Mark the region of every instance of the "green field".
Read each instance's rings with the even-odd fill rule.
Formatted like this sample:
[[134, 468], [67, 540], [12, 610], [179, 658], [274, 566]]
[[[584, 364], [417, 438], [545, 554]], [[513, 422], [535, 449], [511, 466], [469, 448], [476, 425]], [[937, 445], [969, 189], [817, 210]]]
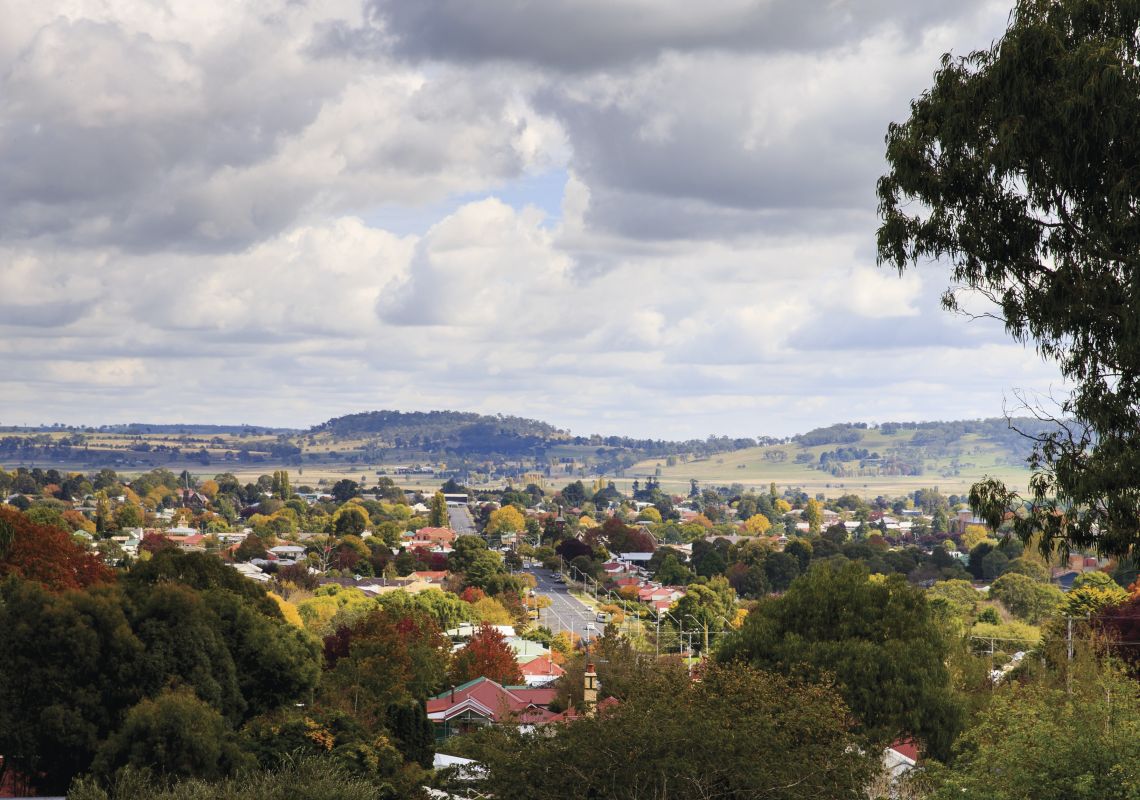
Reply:
[[[747, 489], [766, 490], [773, 481], [779, 488], [798, 487], [812, 495], [821, 494], [830, 497], [851, 493], [872, 498], [878, 495], [897, 496], [922, 488], [936, 487], [945, 494], [967, 493], [971, 484], [988, 475], [1003, 480], [1009, 487], [1025, 490], [1031, 474], [1028, 469], [1018, 466], [1009, 451], [975, 434], [968, 434], [936, 453], [921, 451], [922, 475], [882, 475], [869, 468], [866, 473], [838, 476], [795, 462], [797, 454], [810, 454], [814, 463], [818, 463], [820, 454], [839, 446], [834, 444], [801, 447], [795, 444], [750, 448], [685, 462], [677, 458], [671, 467], [666, 459], [650, 459], [640, 462], [614, 482], [621, 488], [628, 488], [633, 480], [656, 476], [665, 490], [683, 494], [688, 492], [692, 478], [704, 486], [741, 484]], [[855, 446], [883, 454], [915, 451], [910, 447], [915, 431], [903, 431], [888, 436], [877, 430], [867, 430]], [[775, 453], [784, 453], [783, 460], [774, 460]], [[851, 472], [859, 473], [857, 462], [853, 462]]]

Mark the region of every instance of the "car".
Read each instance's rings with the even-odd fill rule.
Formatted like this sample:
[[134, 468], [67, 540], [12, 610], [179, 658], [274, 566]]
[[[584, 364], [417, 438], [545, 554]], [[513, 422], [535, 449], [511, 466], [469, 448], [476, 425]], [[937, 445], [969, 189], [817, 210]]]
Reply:
[[603, 612], [599, 612], [596, 616], [596, 622], [607, 623], [607, 615]]

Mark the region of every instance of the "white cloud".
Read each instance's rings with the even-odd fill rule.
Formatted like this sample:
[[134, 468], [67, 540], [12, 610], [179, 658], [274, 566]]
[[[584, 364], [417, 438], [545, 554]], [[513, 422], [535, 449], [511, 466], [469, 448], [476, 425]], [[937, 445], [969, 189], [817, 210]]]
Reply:
[[[156, 4], [142, 0], [0, 0], [0, 360], [7, 421], [169, 419], [303, 425], [356, 409], [450, 407], [538, 416], [572, 429], [667, 437], [795, 431], [838, 420], [992, 415], [1008, 386], [1046, 386], [1056, 371], [1006, 341], [997, 326], [966, 325], [937, 311], [938, 271], [899, 277], [874, 267], [874, 180], [881, 171], [884, 128], [928, 82], [940, 52], [985, 46], [1005, 22], [1005, 10], [990, 2], [849, 4], [597, 2], [588, 14], [567, 3], [489, 3], [475, 10], [449, 0], [393, 4], [375, 1]], [[524, 177], [567, 174], [559, 219], [543, 215], [559, 198], [520, 193]], [[418, 221], [403, 227], [376, 222], [394, 217]]]

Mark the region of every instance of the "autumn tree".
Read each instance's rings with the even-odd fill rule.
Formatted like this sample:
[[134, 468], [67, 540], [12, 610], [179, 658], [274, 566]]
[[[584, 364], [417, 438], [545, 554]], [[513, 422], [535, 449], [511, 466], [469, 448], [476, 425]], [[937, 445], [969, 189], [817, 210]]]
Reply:
[[95, 555], [87, 552], [73, 542], [69, 533], [59, 528], [34, 523], [23, 513], [13, 508], [0, 506], [0, 576], [13, 575], [38, 582], [55, 591], [80, 588], [113, 580], [114, 575]]
[[503, 634], [491, 624], [483, 623], [472, 636], [464, 647], [455, 654], [451, 671], [451, 681], [456, 684], [461, 684], [479, 677], [485, 677], [503, 685], [520, 685], [524, 681], [514, 653]]
[[485, 530], [486, 535], [501, 535], [505, 533], [516, 533], [522, 531], [525, 527], [525, 519], [521, 512], [513, 506], [507, 505], [491, 512]]
[[450, 641], [441, 634], [433, 619], [421, 612], [395, 614], [383, 609], [375, 609], [352, 624], [341, 626], [324, 639], [325, 674], [321, 684], [321, 697], [326, 704], [350, 714], [374, 730], [384, 725], [389, 706], [410, 699], [424, 700], [444, 687], [450, 655]]
[[768, 532], [771, 526], [770, 520], [764, 515], [758, 513], [748, 518], [743, 524], [743, 528], [746, 533], [753, 535], [762, 535]]

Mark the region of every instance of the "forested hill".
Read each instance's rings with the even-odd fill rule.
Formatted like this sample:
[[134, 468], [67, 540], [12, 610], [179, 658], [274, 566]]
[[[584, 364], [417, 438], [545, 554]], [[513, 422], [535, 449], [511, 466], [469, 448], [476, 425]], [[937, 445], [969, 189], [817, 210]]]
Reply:
[[568, 438], [568, 434], [542, 421], [503, 415], [491, 416], [468, 412], [447, 411], [407, 412], [382, 410], [348, 415], [331, 419], [312, 428], [310, 434], [324, 433], [343, 438], [373, 437], [397, 448], [418, 448], [430, 451], [453, 449], [493, 452], [524, 452], [529, 448], [549, 442]]

